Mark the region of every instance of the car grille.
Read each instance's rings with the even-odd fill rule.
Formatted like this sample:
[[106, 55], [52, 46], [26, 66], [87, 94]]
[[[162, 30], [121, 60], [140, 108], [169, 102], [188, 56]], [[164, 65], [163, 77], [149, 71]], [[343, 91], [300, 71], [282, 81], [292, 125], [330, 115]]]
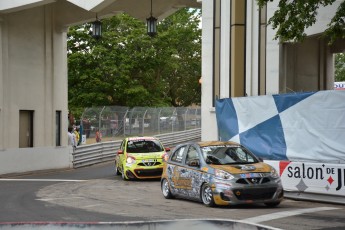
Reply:
[[137, 176], [140, 177], [153, 177], [157, 176], [157, 177], [162, 175], [162, 173], [163, 169], [161, 168], [157, 168], [159, 169], [138, 169], [134, 170]]
[[253, 189], [236, 189], [233, 191], [235, 195], [238, 200], [258, 200], [271, 199], [275, 193], [276, 192], [276, 188], [257, 188]]
[[163, 164], [160, 162], [155, 161], [153, 162], [143, 162], [136, 164], [139, 166], [157, 166]]
[[237, 180], [236, 183], [243, 184], [262, 184], [270, 182], [270, 179], [266, 177], [262, 177], [264, 178], [242, 178]]

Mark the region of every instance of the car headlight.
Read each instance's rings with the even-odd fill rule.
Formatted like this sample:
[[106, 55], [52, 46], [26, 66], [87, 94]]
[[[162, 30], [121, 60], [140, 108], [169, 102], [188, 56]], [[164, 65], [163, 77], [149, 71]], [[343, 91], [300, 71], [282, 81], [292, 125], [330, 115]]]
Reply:
[[220, 179], [229, 180], [234, 179], [234, 176], [229, 173], [222, 170], [216, 169], [215, 170], [215, 176]]
[[271, 170], [270, 175], [274, 178], [276, 179], [279, 178], [279, 175], [276, 169], [272, 167], [271, 166]]
[[134, 157], [130, 156], [128, 156], [126, 160], [126, 163], [129, 164], [134, 164], [136, 161]]

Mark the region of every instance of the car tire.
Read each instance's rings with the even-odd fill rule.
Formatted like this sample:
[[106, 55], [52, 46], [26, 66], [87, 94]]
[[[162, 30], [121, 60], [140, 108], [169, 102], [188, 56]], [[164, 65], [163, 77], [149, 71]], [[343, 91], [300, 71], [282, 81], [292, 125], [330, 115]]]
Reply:
[[124, 181], [128, 180], [125, 175], [125, 173], [123, 169], [121, 175], [121, 176]]
[[270, 207], [274, 207], [278, 206], [281, 202], [279, 201], [277, 202], [263, 203], [267, 206]]
[[121, 175], [121, 173], [118, 168], [117, 163], [115, 160], [115, 174], [117, 175]]
[[204, 183], [201, 188], [201, 192], [200, 196], [203, 203], [204, 204], [209, 207], [211, 207], [215, 206], [215, 203], [213, 197], [213, 193], [210, 185], [206, 183]]
[[166, 199], [170, 199], [174, 197], [173, 196], [170, 190], [169, 184], [167, 180], [165, 179], [163, 179], [161, 183], [161, 188], [163, 195]]

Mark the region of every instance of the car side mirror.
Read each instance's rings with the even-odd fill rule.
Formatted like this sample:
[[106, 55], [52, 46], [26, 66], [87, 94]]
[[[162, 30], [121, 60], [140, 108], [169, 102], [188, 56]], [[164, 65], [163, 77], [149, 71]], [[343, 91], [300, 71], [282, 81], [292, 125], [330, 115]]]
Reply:
[[118, 150], [117, 154], [119, 154], [117, 155], [123, 154], [123, 150]]
[[199, 167], [200, 165], [200, 160], [198, 159], [195, 159], [188, 161], [187, 165], [193, 167]]

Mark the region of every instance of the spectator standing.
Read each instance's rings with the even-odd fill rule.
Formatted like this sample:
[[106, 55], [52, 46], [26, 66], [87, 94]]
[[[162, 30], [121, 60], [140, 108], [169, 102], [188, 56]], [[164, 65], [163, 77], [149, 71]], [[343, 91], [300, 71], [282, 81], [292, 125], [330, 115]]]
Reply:
[[81, 145], [82, 141], [82, 127], [81, 126], [77, 126], [76, 129], [77, 132], [79, 137], [77, 144], [78, 146]]
[[75, 136], [76, 142], [76, 146], [79, 145], [80, 136], [79, 132], [79, 128], [78, 130], [76, 126], [73, 127], [73, 132]]
[[84, 117], [82, 122], [83, 130], [85, 132], [86, 136], [86, 138], [89, 138], [91, 129], [91, 124], [89, 120], [85, 118]]
[[96, 137], [95, 135], [96, 141], [97, 142], [101, 142], [102, 135], [101, 134], [98, 128], [96, 131]]
[[76, 139], [74, 134], [73, 129], [71, 126], [69, 129], [68, 127], [68, 145], [71, 145], [73, 148], [74, 151], [76, 147]]

